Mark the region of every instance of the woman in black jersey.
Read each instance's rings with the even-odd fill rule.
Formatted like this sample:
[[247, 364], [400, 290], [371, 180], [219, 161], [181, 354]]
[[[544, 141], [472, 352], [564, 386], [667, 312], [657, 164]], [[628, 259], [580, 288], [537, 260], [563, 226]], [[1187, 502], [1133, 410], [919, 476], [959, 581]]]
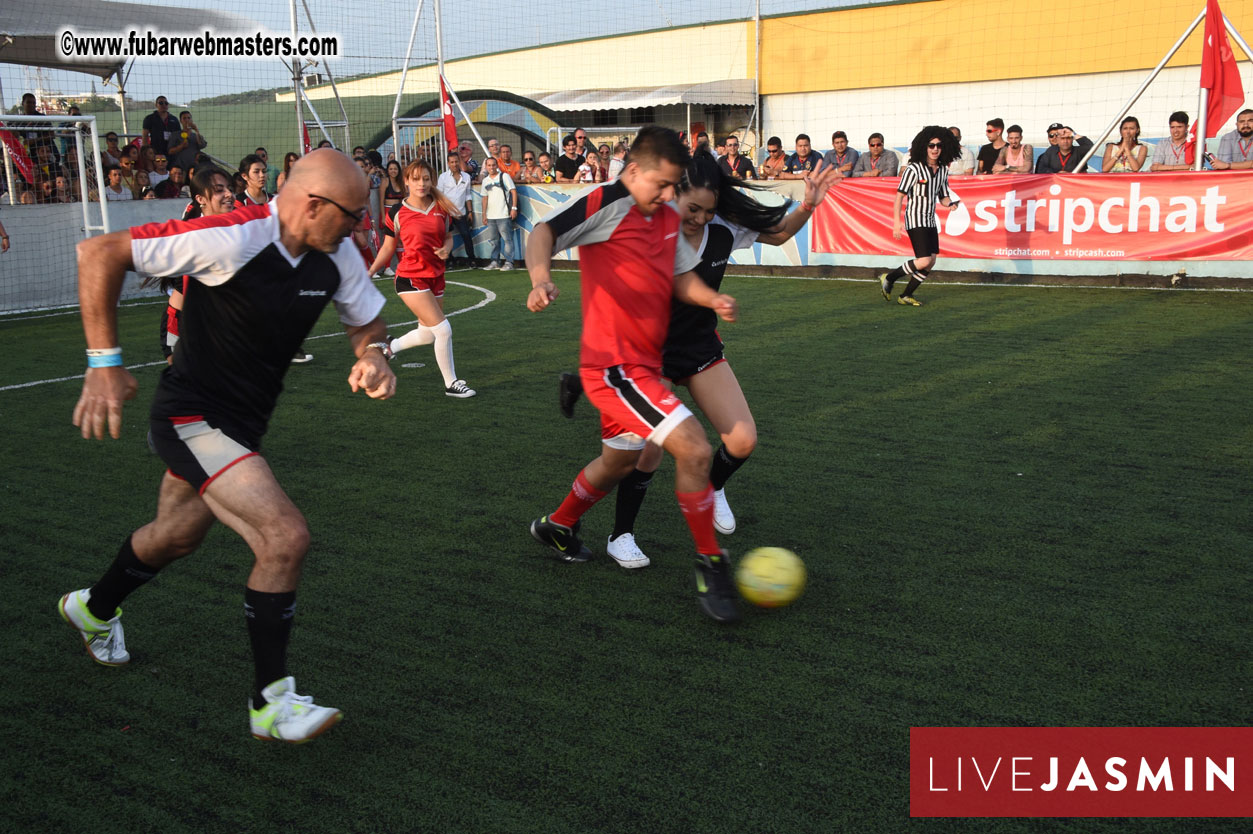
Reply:
[[[818, 167], [804, 176], [805, 192], [801, 205], [789, 213], [791, 202], [766, 207], [745, 193], [757, 186], [723, 176], [714, 158], [706, 151], [696, 153], [679, 187], [675, 208], [680, 214], [682, 236], [702, 259], [694, 271], [713, 289], [719, 290], [731, 252], [758, 243], [779, 246], [794, 236], [807, 222], [817, 204], [835, 182], [832, 172]], [[727, 481], [755, 449], [757, 437], [754, 419], [737, 379], [723, 355], [723, 344], [716, 331], [717, 318], [713, 311], [674, 300], [668, 337], [663, 349], [663, 373], [672, 383], [686, 386], [723, 441], [713, 456], [710, 479], [715, 492], [715, 527], [722, 534], [734, 533], [736, 524], [723, 490]], [[614, 530], [606, 550], [624, 568], [644, 567], [650, 563], [634, 541], [633, 528], [647, 488], [662, 459], [662, 449], [647, 443], [634, 471], [618, 485]]]
[[[181, 219], [188, 220], [203, 216], [213, 216], [226, 213], [234, 209], [234, 195], [231, 190], [231, 177], [219, 167], [201, 167], [189, 182], [192, 199], [184, 211]], [[167, 307], [161, 320], [160, 335], [161, 348], [168, 365], [172, 362], [173, 349], [179, 338], [179, 317], [183, 304], [183, 293], [186, 283], [186, 276], [151, 279], [169, 294]]]

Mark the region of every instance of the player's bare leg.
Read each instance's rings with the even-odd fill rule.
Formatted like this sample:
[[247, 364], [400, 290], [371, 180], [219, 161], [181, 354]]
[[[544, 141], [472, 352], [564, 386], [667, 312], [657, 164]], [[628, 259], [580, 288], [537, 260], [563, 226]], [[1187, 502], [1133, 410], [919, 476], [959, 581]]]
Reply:
[[429, 291], [400, 293], [399, 297], [420, 322], [418, 327], [391, 341], [391, 348], [394, 353], [420, 345], [433, 344], [436, 362], [443, 378], [447, 395], [459, 398], [467, 398], [475, 395], [475, 391], [467, 387], [464, 381], [457, 379], [453, 354], [452, 329], [443, 311], [442, 298], [437, 298]]
[[242, 460], [219, 475], [206, 488], [204, 498], [216, 517], [244, 538], [255, 555], [255, 562], [245, 590], [245, 607], [256, 672], [256, 686], [250, 700], [251, 733], [258, 738], [296, 742], [307, 741], [337, 723], [343, 715], [336, 709], [315, 705], [309, 697], [296, 695], [294, 680], [287, 673], [286, 652], [294, 614], [296, 589], [310, 540], [306, 520], [279, 485], [266, 461], [258, 455]]
[[719, 533], [730, 534], [736, 530], [736, 522], [724, 492], [726, 483], [754, 451], [757, 441], [757, 432], [753, 416], [737, 379], [729, 364], [723, 361], [685, 380], [702, 412], [707, 416], [722, 440], [722, 445], [714, 453], [710, 473], [710, 481], [715, 493], [714, 525]]

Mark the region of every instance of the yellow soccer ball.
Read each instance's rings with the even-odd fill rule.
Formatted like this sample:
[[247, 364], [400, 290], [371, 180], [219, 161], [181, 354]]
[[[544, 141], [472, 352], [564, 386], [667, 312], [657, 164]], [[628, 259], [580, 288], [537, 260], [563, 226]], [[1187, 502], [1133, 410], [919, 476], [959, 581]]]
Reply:
[[801, 594], [806, 582], [806, 568], [801, 559], [792, 551], [778, 547], [759, 547], [745, 554], [738, 562], [736, 570], [736, 582], [741, 595], [749, 602], [760, 607], [769, 608], [787, 606]]

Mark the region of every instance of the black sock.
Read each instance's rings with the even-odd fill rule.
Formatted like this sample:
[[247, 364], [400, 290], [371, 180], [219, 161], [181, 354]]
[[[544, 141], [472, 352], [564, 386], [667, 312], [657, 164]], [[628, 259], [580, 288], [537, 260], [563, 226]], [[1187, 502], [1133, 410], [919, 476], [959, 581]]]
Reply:
[[634, 525], [654, 473], [635, 469], [618, 484], [615, 508], [615, 522], [612, 539], [626, 533], [632, 533]]
[[266, 705], [260, 691], [270, 684], [287, 676], [286, 655], [295, 608], [295, 592], [268, 593], [246, 588], [244, 607], [255, 666], [255, 687], [253, 695], [254, 709]]
[[101, 620], [111, 619], [115, 614], [117, 608], [126, 596], [153, 578], [159, 570], [140, 561], [135, 554], [130, 535], [120, 548], [114, 561], [102, 577], [90, 590], [90, 598], [87, 606], [92, 615]]
[[917, 277], [910, 278], [910, 280], [905, 290], [902, 294], [904, 296], [908, 296], [912, 297], [914, 293], [922, 284], [922, 280]]
[[886, 279], [889, 291], [891, 290], [896, 280], [902, 277], [906, 274], [904, 265], [903, 265], [891, 271], [887, 274]]
[[714, 454], [711, 468], [710, 479], [711, 484], [715, 490], [722, 490], [729, 479], [748, 458], [738, 458], [730, 454], [727, 450], [725, 444], [721, 444]]

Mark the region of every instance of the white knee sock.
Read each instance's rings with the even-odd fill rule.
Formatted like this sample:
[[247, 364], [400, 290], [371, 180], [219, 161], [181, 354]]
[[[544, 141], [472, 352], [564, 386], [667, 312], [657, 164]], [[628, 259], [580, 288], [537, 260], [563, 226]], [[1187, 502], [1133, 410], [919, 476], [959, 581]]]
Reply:
[[392, 352], [396, 353], [409, 348], [432, 343], [436, 340], [431, 328], [420, 326], [391, 341]]
[[454, 363], [452, 337], [452, 328], [446, 319], [433, 328], [422, 328], [432, 335], [436, 361], [443, 377], [445, 386], [451, 386], [457, 378]]

